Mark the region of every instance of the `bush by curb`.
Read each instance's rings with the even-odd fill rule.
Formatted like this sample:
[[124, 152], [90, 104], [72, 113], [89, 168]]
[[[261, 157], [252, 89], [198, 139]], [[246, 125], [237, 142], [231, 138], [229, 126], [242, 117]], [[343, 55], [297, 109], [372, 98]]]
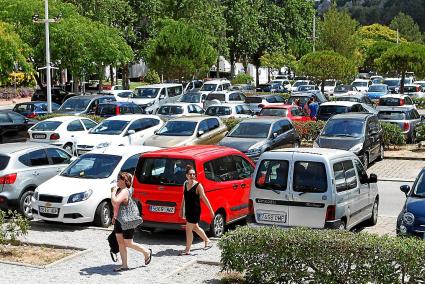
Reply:
[[[50, 113], [52, 114], [48, 114], [40, 116], [37, 116], [33, 119], [40, 121], [56, 117], [67, 116], [73, 116], [69, 114], [62, 114]], [[104, 118], [99, 116], [93, 115], [80, 115], [80, 117], [85, 117], [90, 119], [96, 122], [97, 123], [99, 123], [104, 120]]]

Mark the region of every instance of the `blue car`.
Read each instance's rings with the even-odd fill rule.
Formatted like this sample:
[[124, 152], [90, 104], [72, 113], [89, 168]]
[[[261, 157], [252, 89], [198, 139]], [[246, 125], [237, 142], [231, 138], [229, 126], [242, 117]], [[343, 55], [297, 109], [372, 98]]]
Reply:
[[412, 189], [409, 185], [404, 185], [400, 187], [401, 191], [406, 194], [406, 201], [404, 206], [398, 217], [396, 230], [398, 235], [415, 236], [421, 238], [425, 238], [425, 167], [419, 174], [414, 183]]
[[387, 85], [383, 84], [376, 84], [372, 85], [368, 88], [367, 95], [371, 100], [378, 100], [383, 96], [389, 94], [390, 94], [390, 92]]
[[[28, 118], [35, 118], [33, 117], [44, 115], [48, 113], [48, 111], [47, 102], [43, 101], [30, 101], [32, 102], [19, 103], [14, 106], [13, 111], [21, 114]], [[56, 111], [60, 106], [52, 101], [52, 111]]]

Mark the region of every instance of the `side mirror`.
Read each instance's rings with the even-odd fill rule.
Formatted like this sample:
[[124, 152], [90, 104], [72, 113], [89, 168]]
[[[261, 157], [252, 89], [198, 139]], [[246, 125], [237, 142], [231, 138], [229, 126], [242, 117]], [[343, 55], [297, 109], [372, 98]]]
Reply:
[[278, 135], [275, 131], [272, 135], [273, 140], [274, 139], [277, 138]]
[[154, 133], [155, 135], [158, 134], [158, 130], [155, 130]]
[[30, 120], [27, 118], [25, 118], [24, 121], [24, 123], [28, 123]]
[[159, 96], [159, 100], [161, 100], [165, 98], [165, 96], [166, 95], [162, 94]]
[[420, 118], [421, 118], [421, 122], [424, 122], [425, 120], [425, 115], [421, 115]]
[[372, 173], [371, 173], [369, 177], [369, 183], [377, 183], [378, 179], [377, 180], [377, 175]]
[[410, 190], [410, 186], [408, 185], [402, 185], [401, 187], [400, 185], [400, 190], [406, 194], [406, 195], [408, 194]]
[[135, 130], [128, 130], [127, 133], [127, 135], [132, 135], [136, 133]]
[[199, 132], [198, 130], [197, 136], [199, 137], [203, 135], [204, 133], [203, 129], [202, 131], [201, 129]]

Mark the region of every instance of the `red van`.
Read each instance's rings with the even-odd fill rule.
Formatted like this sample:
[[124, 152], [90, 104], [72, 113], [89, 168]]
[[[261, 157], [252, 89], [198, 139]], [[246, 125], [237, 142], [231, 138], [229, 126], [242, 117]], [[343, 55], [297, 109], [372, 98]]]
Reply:
[[140, 158], [136, 169], [134, 181], [134, 198], [142, 204], [141, 209], [144, 220], [142, 227], [149, 228], [160, 228], [183, 229], [186, 221], [179, 216], [183, 194], [183, 184], [186, 179], [185, 172], [186, 165], [191, 164], [196, 171], [197, 179], [203, 186], [215, 213], [215, 218], [211, 217], [205, 204], [201, 202], [202, 209], [200, 226], [210, 232], [211, 236], [222, 236], [227, 224], [246, 218], [248, 214], [248, 200], [252, 174], [255, 167], [249, 158], [239, 151], [231, 148], [216, 146], [185, 146], [160, 150], [143, 154]]

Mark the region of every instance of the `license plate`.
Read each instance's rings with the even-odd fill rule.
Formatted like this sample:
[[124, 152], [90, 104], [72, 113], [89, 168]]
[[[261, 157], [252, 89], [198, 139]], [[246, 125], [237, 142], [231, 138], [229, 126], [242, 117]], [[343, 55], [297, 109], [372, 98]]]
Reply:
[[150, 206], [150, 210], [151, 212], [162, 213], [166, 213], [173, 214], [175, 211], [175, 207], [159, 206]]
[[45, 139], [46, 138], [46, 134], [34, 134], [31, 136], [35, 139]]
[[86, 150], [78, 150], [78, 154], [81, 155], [86, 153], [90, 151]]
[[287, 215], [285, 214], [280, 214], [262, 213], [258, 213], [258, 220], [261, 221], [277, 223], [285, 224], [287, 221]]
[[40, 206], [39, 208], [39, 212], [41, 213], [52, 214], [57, 214], [59, 213], [59, 209], [58, 208], [48, 207], [44, 207]]

